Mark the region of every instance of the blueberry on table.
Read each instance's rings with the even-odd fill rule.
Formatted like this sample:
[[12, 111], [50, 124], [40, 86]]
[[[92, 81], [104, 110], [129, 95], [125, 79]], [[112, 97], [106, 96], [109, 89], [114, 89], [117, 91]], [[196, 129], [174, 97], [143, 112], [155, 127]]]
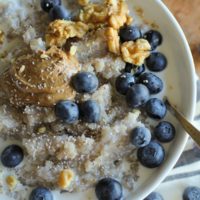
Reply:
[[175, 136], [175, 128], [171, 123], [166, 121], [163, 121], [161, 122], [156, 126], [154, 130], [154, 134], [158, 141], [159, 140], [161, 142], [169, 142], [173, 140]]
[[158, 72], [162, 71], [166, 68], [167, 64], [167, 60], [165, 56], [162, 53], [156, 52], [152, 53], [151, 54], [146, 60], [146, 66], [147, 66], [149, 70], [156, 72]]
[[143, 147], [149, 144], [151, 140], [151, 134], [150, 130], [144, 127], [138, 127], [134, 128], [131, 132], [130, 139], [132, 144], [137, 147]]
[[49, 17], [51, 21], [58, 20], [58, 19], [63, 20], [69, 20], [70, 18], [70, 13], [66, 8], [61, 5], [57, 5], [53, 7], [49, 12]]
[[183, 195], [183, 200], [199, 200], [200, 198], [200, 188], [199, 187], [191, 186], [192, 187], [187, 187], [184, 192]]
[[159, 32], [155, 30], [152, 30], [148, 31], [148, 32], [144, 34], [144, 39], [145, 39], [150, 43], [151, 47], [152, 50], [156, 49], [158, 46], [162, 44], [163, 38], [160, 32]]
[[85, 122], [92, 123], [96, 123], [100, 120], [100, 116], [101, 112], [99, 104], [95, 101], [93, 100], [90, 100], [80, 103], [79, 107], [80, 109], [80, 115], [81, 119]]
[[155, 119], [163, 119], [165, 116], [167, 112], [167, 109], [165, 103], [161, 100], [157, 98], [153, 98], [149, 100], [148, 100], [145, 106], [145, 109], [148, 116]]
[[139, 77], [139, 82], [145, 85], [149, 90], [151, 94], [156, 94], [162, 91], [163, 89], [163, 81], [157, 76], [152, 73], [147, 72], [143, 74]]
[[117, 78], [115, 83], [116, 89], [120, 94], [125, 95], [126, 95], [127, 92], [129, 88], [133, 86], [135, 84], [135, 80], [134, 76], [130, 73], [124, 73], [119, 76]]
[[137, 66], [130, 63], [126, 63], [125, 70], [124, 71], [128, 73], [133, 73], [134, 76], [137, 77], [141, 75], [145, 70], [145, 65], [144, 64], [140, 66]]
[[135, 26], [125, 26], [121, 28], [119, 32], [119, 35], [122, 42], [129, 41], [134, 41], [142, 37], [142, 34], [139, 28]]
[[75, 102], [68, 100], [64, 100], [59, 102], [58, 102], [55, 107], [55, 115], [60, 119], [69, 124], [75, 123], [78, 120], [79, 116], [79, 110], [78, 106]]
[[41, 0], [40, 4], [41, 2], [41, 7], [45, 12], [49, 12], [53, 7], [57, 5], [61, 5], [62, 1], [61, 3], [61, 0]]
[[165, 156], [165, 151], [162, 145], [154, 141], [151, 141], [147, 146], [139, 148], [137, 152], [137, 157], [141, 164], [146, 167], [149, 168], [154, 168], [158, 167], [163, 163]]
[[48, 188], [42, 187], [38, 187], [33, 190], [32, 191], [30, 195], [29, 200], [53, 200], [53, 196], [51, 192]]
[[96, 88], [97, 89], [99, 85], [99, 83], [98, 79], [95, 74], [88, 72], [80, 72], [76, 74], [72, 79], [72, 84], [75, 90], [80, 93], [91, 93], [95, 92]]
[[1, 161], [4, 166], [9, 168], [13, 168], [15, 167], [21, 163], [24, 157], [24, 155], [23, 151], [21, 147], [17, 145], [10, 145], [4, 149], [1, 155]]
[[127, 94], [126, 95], [126, 99], [127, 103], [130, 108], [136, 108], [141, 106], [147, 102], [149, 98], [150, 95], [149, 92], [148, 88], [145, 85], [141, 84], [137, 84], [133, 85], [130, 89], [129, 87]]
[[101, 179], [97, 184], [95, 190], [96, 195], [98, 199], [99, 200], [121, 200], [123, 195], [123, 192], [121, 184], [116, 180], [111, 178], [103, 178], [105, 179]]
[[163, 198], [160, 193], [154, 192], [150, 193], [144, 200], [163, 200]]

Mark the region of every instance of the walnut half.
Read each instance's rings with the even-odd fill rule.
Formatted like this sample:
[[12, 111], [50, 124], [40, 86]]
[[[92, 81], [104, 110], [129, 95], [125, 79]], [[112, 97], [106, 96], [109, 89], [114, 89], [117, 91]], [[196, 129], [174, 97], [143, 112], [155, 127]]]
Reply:
[[82, 22], [77, 22], [62, 20], [56, 20], [51, 23], [50, 23], [45, 36], [47, 46], [55, 46], [53, 45], [60, 47], [64, 45], [66, 43], [67, 39], [75, 37], [81, 38], [86, 34], [89, 29], [89, 26]]
[[144, 39], [139, 39], [135, 42], [131, 41], [123, 43], [121, 46], [121, 51], [123, 59], [126, 62], [131, 63], [138, 66], [142, 65], [144, 62], [144, 61], [150, 54], [151, 47], [148, 41]]

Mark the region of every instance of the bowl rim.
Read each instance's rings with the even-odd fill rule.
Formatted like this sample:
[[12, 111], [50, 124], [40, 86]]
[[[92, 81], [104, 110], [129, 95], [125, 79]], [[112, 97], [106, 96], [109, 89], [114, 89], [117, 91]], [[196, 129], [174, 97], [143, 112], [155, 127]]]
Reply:
[[[197, 90], [196, 81], [196, 75], [194, 62], [190, 47], [187, 40], [185, 35], [180, 25], [174, 16], [166, 5], [160, 0], [155, 0], [155, 1], [171, 21], [174, 25], [183, 43], [183, 45], [188, 56], [187, 58], [190, 64], [189, 63], [190, 72], [189, 77], [190, 75], [191, 92], [192, 96], [190, 98], [190, 102], [189, 102], [191, 106], [185, 111], [187, 111], [185, 115], [188, 120], [192, 121], [194, 118], [195, 109], [196, 105]], [[160, 175], [155, 178], [150, 187], [148, 185], [143, 188], [142, 191], [137, 192], [136, 191], [134, 200], [139, 200], [143, 199], [158, 187], [160, 183], [164, 180], [175, 165], [182, 153], [189, 137], [187, 133], [183, 131], [183, 136], [181, 141], [179, 141], [179, 145], [176, 152], [167, 160], [167, 164], [164, 165], [162, 170], [160, 173]]]

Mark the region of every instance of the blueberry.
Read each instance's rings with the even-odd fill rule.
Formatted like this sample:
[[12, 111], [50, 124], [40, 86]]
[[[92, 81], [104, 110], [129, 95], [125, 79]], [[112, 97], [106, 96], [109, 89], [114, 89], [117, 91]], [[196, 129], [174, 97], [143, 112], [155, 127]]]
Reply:
[[101, 113], [99, 104], [97, 102], [93, 100], [89, 100], [84, 102], [83, 102], [79, 105], [80, 109], [80, 111], [81, 119], [86, 122], [91, 123], [97, 123], [100, 119], [100, 115]]
[[183, 195], [183, 200], [199, 200], [200, 198], [200, 188], [198, 187], [192, 186], [194, 187], [190, 186], [192, 187], [187, 187], [184, 192]]
[[79, 117], [79, 110], [77, 104], [72, 101], [68, 100], [64, 100], [66, 101], [61, 101], [56, 104], [55, 109], [55, 113], [58, 118], [69, 124], [73, 123], [77, 121]]
[[149, 131], [150, 130], [144, 127], [137, 127], [135, 128], [131, 131], [131, 143], [137, 147], [143, 147], [149, 144], [151, 140], [151, 132]]
[[155, 127], [154, 132], [155, 137], [161, 142], [169, 142], [173, 140], [175, 136], [175, 128], [171, 123], [166, 121], [163, 121], [161, 122]]
[[156, 94], [162, 91], [163, 87], [163, 82], [160, 78], [155, 75], [151, 73], [145, 72], [147, 73], [142, 74], [139, 78], [139, 82], [145, 85], [149, 90], [151, 94]]
[[72, 79], [72, 84], [76, 91], [80, 93], [93, 93], [98, 87], [99, 83], [98, 79], [93, 73], [87, 72], [80, 72], [76, 74]]
[[163, 163], [165, 156], [165, 151], [162, 145], [154, 141], [151, 141], [147, 146], [139, 148], [137, 153], [137, 157], [141, 164], [146, 167], [149, 168], [155, 168], [159, 166]]
[[53, 196], [50, 190], [44, 187], [38, 187], [33, 190], [32, 191], [30, 195], [29, 200], [53, 200]]
[[135, 84], [135, 80], [134, 76], [130, 73], [125, 73], [121, 74], [121, 75], [117, 77], [115, 85], [116, 87], [116, 89], [120, 94], [125, 95], [130, 87], [131, 87]]
[[119, 34], [121, 41], [125, 42], [126, 41], [134, 41], [142, 37], [142, 34], [139, 28], [135, 26], [125, 26], [121, 28], [119, 32]]
[[144, 39], [145, 39], [150, 43], [151, 47], [152, 51], [153, 50], [158, 47], [158, 46], [162, 44], [163, 39], [161, 33], [155, 30], [152, 30], [148, 31], [148, 32], [144, 34]]
[[103, 178], [105, 179], [101, 179], [97, 184], [95, 190], [96, 195], [98, 199], [99, 200], [121, 200], [123, 195], [123, 192], [121, 184], [116, 180], [111, 178]]
[[151, 54], [146, 60], [146, 66], [147, 66], [149, 70], [156, 72], [159, 72], [165, 69], [167, 65], [167, 60], [165, 56], [161, 53], [157, 52], [153, 53], [151, 53]]
[[149, 98], [149, 91], [147, 87], [145, 85], [141, 84], [137, 84], [133, 85], [130, 89], [129, 87], [127, 94], [126, 95], [126, 99], [128, 106], [132, 108], [136, 108], [141, 106], [147, 102]]
[[137, 77], [141, 75], [145, 70], [145, 68], [144, 64], [140, 66], [138, 66], [128, 63], [126, 63], [125, 70], [124, 71], [128, 73], [133, 73], [134, 76]]
[[157, 119], [163, 119], [165, 117], [167, 110], [166, 106], [162, 100], [155, 98], [153, 98], [151, 99], [147, 102], [145, 107], [147, 115], [152, 118]]
[[21, 147], [17, 145], [10, 145], [4, 149], [1, 155], [1, 161], [4, 166], [9, 168], [13, 168], [15, 167], [21, 163], [24, 157], [24, 155], [23, 151]]
[[49, 12], [49, 17], [51, 21], [58, 20], [58, 19], [63, 20], [69, 20], [70, 18], [70, 14], [68, 10], [64, 7], [60, 5], [57, 5], [53, 7]]
[[163, 200], [163, 198], [160, 193], [154, 192], [153, 192], [147, 196], [144, 200]]
[[61, 0], [41, 0], [40, 3], [41, 3], [41, 7], [45, 12], [49, 12], [54, 6], [61, 5], [62, 1], [61, 3]]

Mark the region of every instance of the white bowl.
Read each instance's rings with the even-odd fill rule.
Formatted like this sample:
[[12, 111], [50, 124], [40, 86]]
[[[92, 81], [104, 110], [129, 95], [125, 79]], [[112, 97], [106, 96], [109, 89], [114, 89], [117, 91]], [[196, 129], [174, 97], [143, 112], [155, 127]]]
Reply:
[[[158, 50], [165, 54], [169, 62], [167, 69], [163, 72], [157, 74], [165, 80], [165, 89], [160, 96], [168, 96], [171, 101], [178, 106], [179, 110], [190, 120], [192, 120], [195, 107], [196, 95], [195, 72], [194, 65], [190, 49], [183, 32], [181, 28], [171, 13], [163, 3], [161, 0], [128, 0], [131, 12], [135, 6], [140, 7], [144, 10], [144, 18], [154, 22], [159, 25], [159, 31], [163, 34], [164, 41], [162, 45]], [[126, 193], [126, 200], [141, 200], [144, 198], [158, 186], [175, 164], [183, 150], [188, 137], [181, 127], [177, 123], [176, 119], [168, 113], [166, 119], [172, 121], [176, 126], [177, 134], [175, 140], [170, 145], [165, 145], [165, 149], [167, 149], [167, 153], [165, 161], [161, 167], [152, 170], [140, 166], [139, 173], [140, 177], [137, 184], [135, 185], [135, 189], [130, 193]], [[92, 200], [96, 199], [93, 188], [85, 193], [73, 194], [54, 192], [54, 199], [57, 200], [87, 200], [91, 199]], [[0, 195], [0, 199], [7, 199], [7, 197]]]

